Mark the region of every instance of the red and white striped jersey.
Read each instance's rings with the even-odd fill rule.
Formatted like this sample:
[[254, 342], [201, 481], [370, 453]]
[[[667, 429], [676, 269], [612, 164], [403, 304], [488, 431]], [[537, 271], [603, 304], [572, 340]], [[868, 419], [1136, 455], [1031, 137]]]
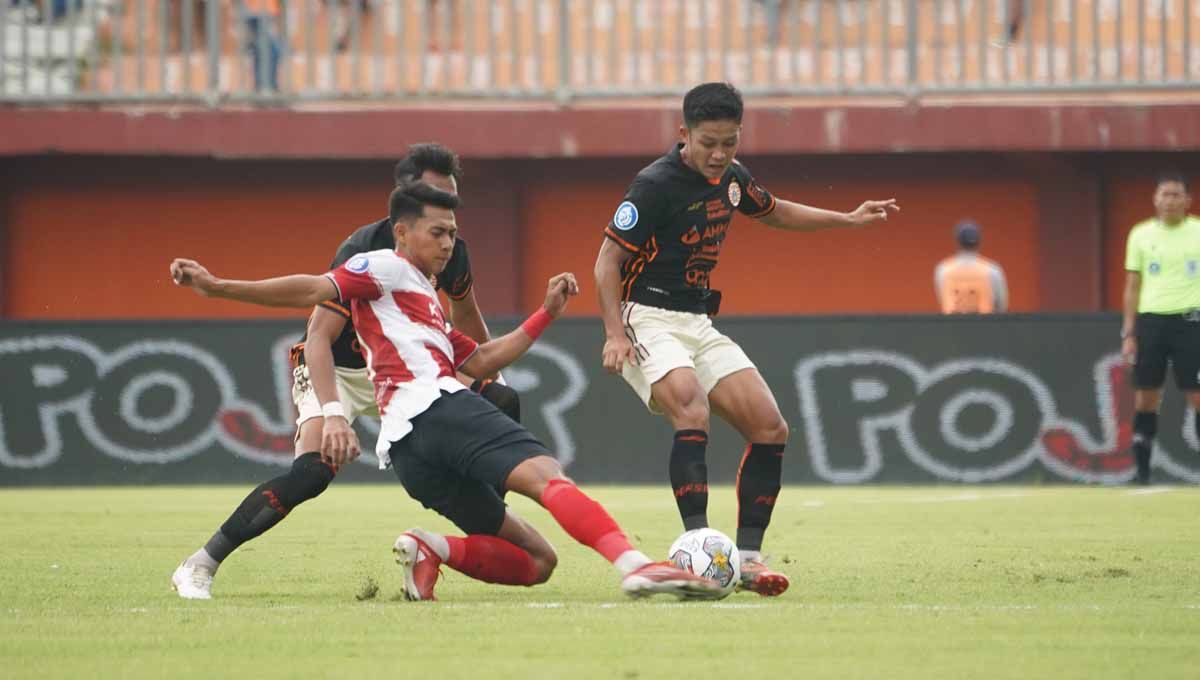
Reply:
[[368, 373], [375, 387], [375, 397], [381, 416], [381, 430], [376, 452], [383, 467], [389, 462], [388, 449], [412, 430], [410, 420], [423, 412], [445, 392], [455, 392], [466, 388], [456, 378], [456, 370], [471, 357], [478, 347], [474, 340], [450, 327], [430, 281], [407, 259], [391, 250], [378, 250], [356, 255], [326, 275], [337, 285], [340, 299], [350, 302], [354, 326], [367, 358]]

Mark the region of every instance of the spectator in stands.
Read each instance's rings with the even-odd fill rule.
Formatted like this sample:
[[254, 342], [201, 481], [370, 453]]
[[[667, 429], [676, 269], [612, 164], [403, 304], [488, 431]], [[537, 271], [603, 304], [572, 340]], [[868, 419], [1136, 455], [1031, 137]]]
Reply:
[[944, 314], [956, 314], [967, 313], [984, 314], [1006, 312], [1008, 304], [1008, 293], [1005, 275], [1000, 265], [980, 255], [981, 227], [973, 221], [965, 220], [956, 225], [954, 234], [959, 248], [957, 253], [940, 261], [935, 270], [935, 288], [941, 309]]
[[255, 87], [256, 92], [278, 92], [278, 70], [283, 48], [283, 44], [280, 34], [282, 28], [280, 0], [238, 0], [240, 9], [247, 35], [247, 48], [252, 57]]

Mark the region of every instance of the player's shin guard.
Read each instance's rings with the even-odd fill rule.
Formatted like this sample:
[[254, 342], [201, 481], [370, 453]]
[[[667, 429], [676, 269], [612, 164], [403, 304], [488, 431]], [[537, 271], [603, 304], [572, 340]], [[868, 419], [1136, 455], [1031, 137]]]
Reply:
[[585, 494], [569, 481], [555, 480], [549, 483], [542, 494], [540, 502], [571, 537], [580, 543], [594, 549], [609, 561], [615, 564], [621, 555], [634, 549], [616, 522], [599, 503]]
[[487, 535], [470, 535], [462, 538], [446, 536], [450, 553], [444, 564], [472, 578], [489, 583], [509, 585], [532, 585], [539, 582], [538, 567], [530, 554], [514, 544], [501, 538]]
[[1140, 482], [1148, 482], [1150, 475], [1150, 465], [1153, 442], [1157, 429], [1157, 412], [1139, 412], [1134, 413], [1133, 424], [1133, 436], [1132, 447], [1136, 464], [1136, 480]]
[[278, 523], [297, 505], [322, 493], [329, 485], [336, 473], [334, 466], [322, 460], [318, 452], [310, 452], [297, 457], [288, 473], [270, 480], [256, 487], [242, 502], [205, 546], [204, 550], [217, 562], [221, 562], [234, 550], [242, 544], [262, 534]]
[[706, 458], [706, 451], [708, 436], [704, 430], [676, 430], [669, 462], [669, 473], [671, 485], [685, 530], [689, 530], [707, 527], [708, 484]]
[[782, 463], [784, 444], [749, 444], [740, 464], [736, 480], [738, 504], [738, 525], [736, 542], [739, 550], [760, 551], [765, 531], [769, 524], [776, 499], [781, 488]]

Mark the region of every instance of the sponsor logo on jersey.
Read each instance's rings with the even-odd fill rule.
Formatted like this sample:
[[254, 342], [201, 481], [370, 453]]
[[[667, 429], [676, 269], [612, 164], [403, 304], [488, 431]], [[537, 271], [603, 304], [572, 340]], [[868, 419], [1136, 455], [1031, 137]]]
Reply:
[[613, 217], [613, 223], [616, 228], [620, 230], [625, 231], [632, 229], [638, 222], [638, 211], [635, 205], [631, 201], [626, 201], [620, 204]]

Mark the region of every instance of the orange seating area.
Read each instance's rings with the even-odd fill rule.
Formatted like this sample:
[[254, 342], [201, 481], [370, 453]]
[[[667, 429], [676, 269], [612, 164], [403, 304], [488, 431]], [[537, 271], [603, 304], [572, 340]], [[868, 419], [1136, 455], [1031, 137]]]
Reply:
[[[1200, 73], [1200, 2], [1181, 0], [644, 0], [289, 0], [280, 19], [288, 44], [279, 75], [284, 94], [306, 97], [525, 96], [658, 93], [679, 91], [702, 79], [729, 79], [748, 91], [856, 93], [1059, 87], [1188, 86]], [[131, 0], [114, 6], [99, 35], [92, 62], [79, 80], [80, 91], [101, 95], [234, 95], [254, 89], [237, 3], [218, 2], [217, 33], [211, 45], [205, 28], [209, 0]], [[12, 54], [12, 30], [4, 50]]]

